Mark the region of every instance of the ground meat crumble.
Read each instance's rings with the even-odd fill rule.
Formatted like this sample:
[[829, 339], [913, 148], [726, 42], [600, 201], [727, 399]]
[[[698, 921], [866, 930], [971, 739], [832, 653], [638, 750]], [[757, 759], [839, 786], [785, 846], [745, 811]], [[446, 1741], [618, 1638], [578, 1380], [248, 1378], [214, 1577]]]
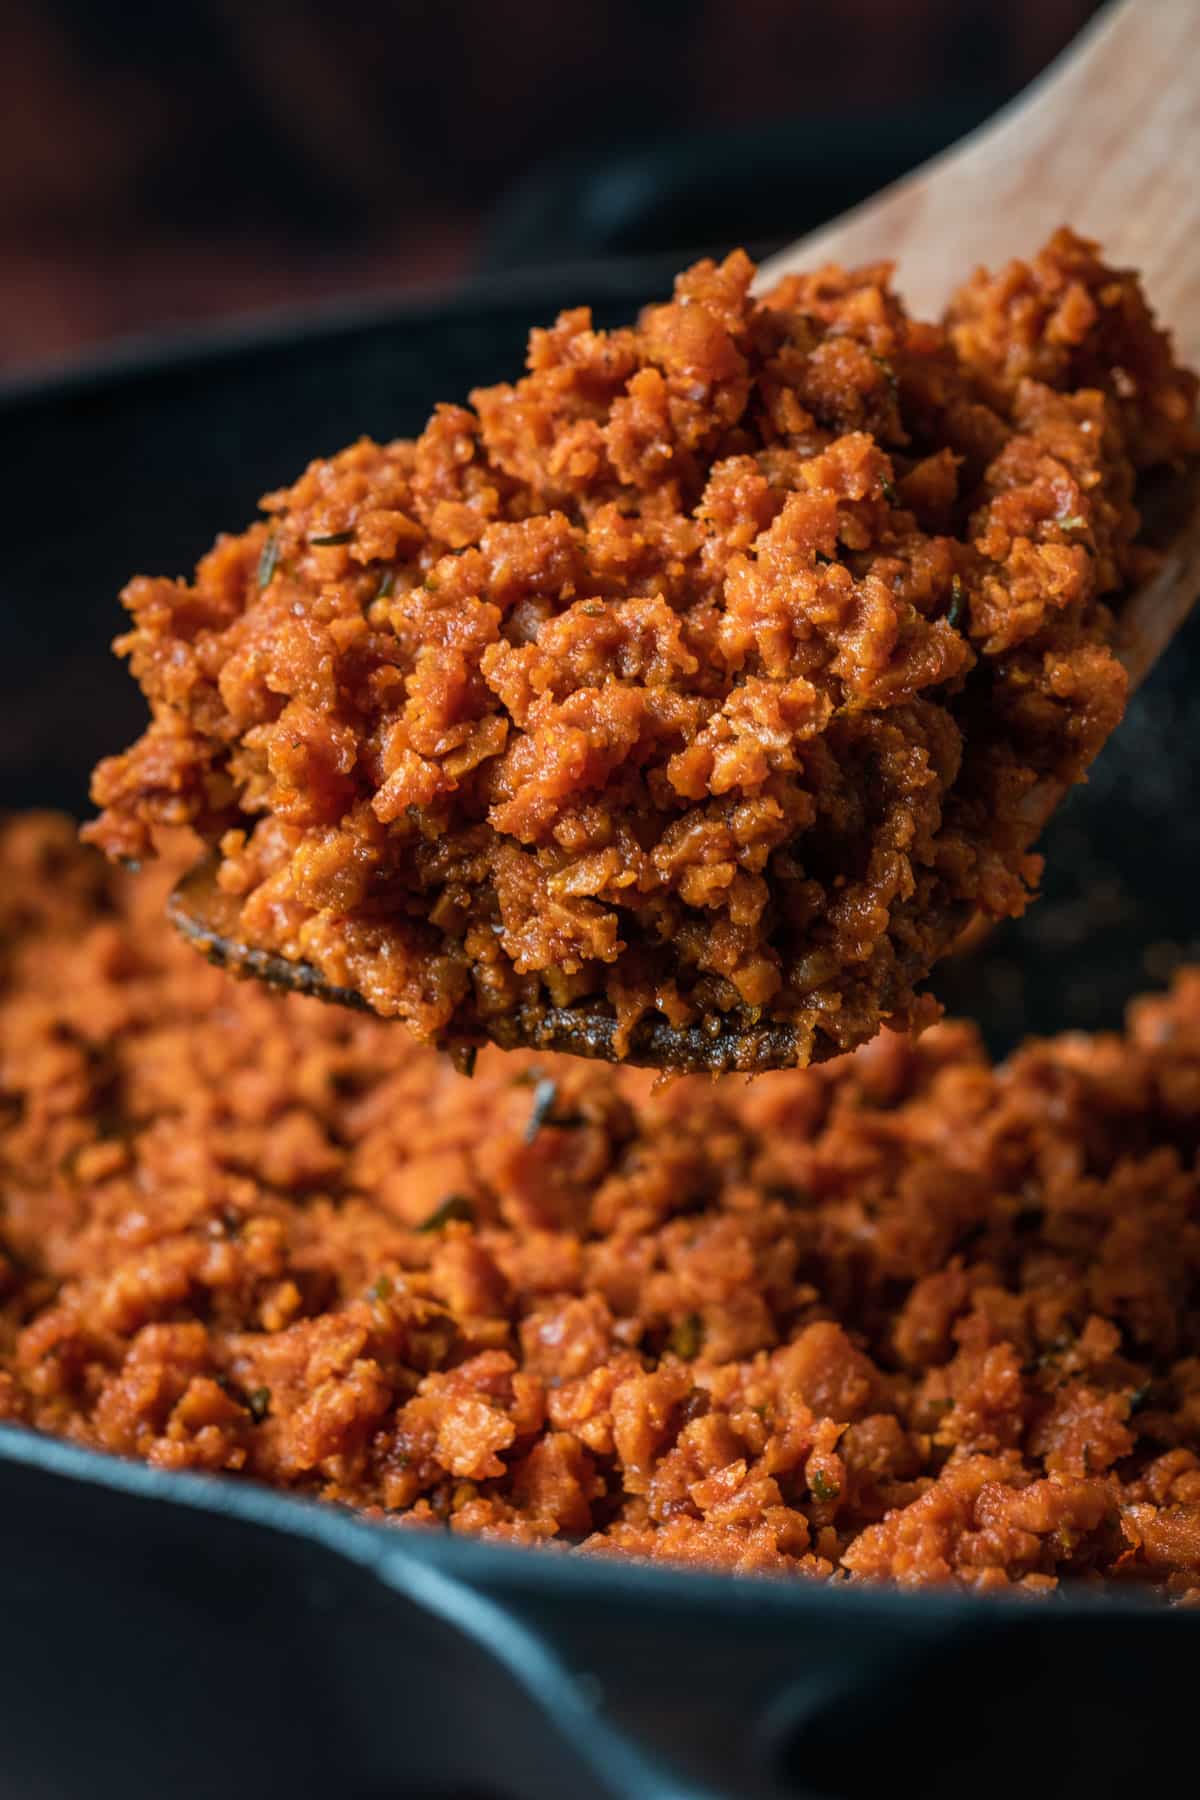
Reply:
[[486, 1050], [471, 1081], [395, 1026], [222, 977], [175, 939], [161, 915], [176, 857], [135, 879], [78, 847], [69, 821], [29, 814], [0, 834], [0, 1418], [164, 1468], [235, 1472], [406, 1525], [791, 1576], [1044, 1589], [1062, 1580], [1152, 1586], [1180, 1599], [1200, 1594], [1200, 970], [1133, 1008], [1125, 1035], [1060, 1037], [991, 1068], [971, 1027], [941, 1023], [915, 1041], [886, 1031], [851, 1057], [754, 1079], [660, 1081], [636, 1069]]
[[693, 1060], [741, 1067], [814, 1061], [932, 1015], [916, 987], [968, 917], [1019, 913], [1039, 872], [1030, 850], [1043, 794], [1078, 779], [1122, 714], [1126, 678], [1111, 648], [1112, 604], [1148, 567], [1132, 497], [1138, 472], [1195, 450], [1196, 378], [1178, 370], [1131, 274], [1107, 269], [1092, 246], [1064, 229], [1031, 262], [971, 278], [938, 326], [909, 319], [883, 266], [789, 278], [757, 300], [746, 255], [695, 265], [631, 330], [596, 331], [585, 307], [532, 334], [527, 376], [438, 409], [417, 441], [359, 442], [263, 502], [268, 519], [216, 544], [190, 582], [140, 577], [124, 593], [134, 624], [120, 643], [154, 715], [140, 742], [96, 771], [94, 840], [114, 857], [144, 857], [157, 826], [193, 825], [219, 852], [221, 886], [239, 901], [244, 933], [441, 1044], [529, 1041], [529, 1020], [572, 1007], [610, 1021], [609, 1053], [645, 1061], [654, 1024], [721, 1043]]

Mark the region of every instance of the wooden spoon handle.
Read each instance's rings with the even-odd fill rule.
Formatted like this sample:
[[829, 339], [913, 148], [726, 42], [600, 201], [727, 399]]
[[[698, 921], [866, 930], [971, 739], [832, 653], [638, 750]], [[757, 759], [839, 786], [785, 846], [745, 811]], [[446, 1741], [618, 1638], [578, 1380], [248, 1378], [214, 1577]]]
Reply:
[[832, 261], [853, 265], [893, 256], [899, 261], [898, 286], [916, 313], [936, 317], [953, 287], [981, 262], [994, 269], [1012, 255], [1028, 255], [1063, 222], [1099, 239], [1109, 260], [1137, 268], [1160, 319], [1173, 328], [1182, 361], [1200, 361], [1200, 0], [1124, 0], [1106, 10], [1029, 89], [972, 136], [860, 207], [769, 260], [760, 278], [768, 284], [786, 271]]

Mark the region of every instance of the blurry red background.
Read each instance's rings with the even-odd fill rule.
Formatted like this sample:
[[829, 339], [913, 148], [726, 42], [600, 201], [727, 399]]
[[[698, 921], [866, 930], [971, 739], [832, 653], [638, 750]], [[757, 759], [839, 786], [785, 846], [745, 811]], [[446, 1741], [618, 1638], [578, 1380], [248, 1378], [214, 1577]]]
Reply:
[[449, 283], [476, 267], [487, 221], [512, 186], [573, 157], [593, 160], [687, 134], [790, 121], [859, 120], [866, 135], [880, 112], [964, 103], [981, 117], [1040, 70], [1095, 9], [1090, 0], [977, 0], [613, 0], [586, 6], [563, 0], [443, 0], [441, 5], [297, 0], [43, 0], [0, 11], [0, 370], [7, 374], [129, 332], [209, 321], [262, 307]]

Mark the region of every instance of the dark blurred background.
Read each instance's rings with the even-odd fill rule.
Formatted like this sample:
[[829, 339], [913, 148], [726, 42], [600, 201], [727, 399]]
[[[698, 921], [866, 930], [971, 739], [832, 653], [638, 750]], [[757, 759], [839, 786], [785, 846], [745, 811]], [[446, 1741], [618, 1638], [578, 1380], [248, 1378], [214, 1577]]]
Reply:
[[1096, 9], [1091, 0], [605, 0], [592, 4], [558, 0], [354, 0], [10, 0], [0, 7], [0, 375], [18, 374], [130, 333], [205, 324], [280, 306], [453, 287], [481, 274], [642, 256], [650, 266], [740, 240], [759, 250], [792, 238], [962, 134], [1038, 73]]

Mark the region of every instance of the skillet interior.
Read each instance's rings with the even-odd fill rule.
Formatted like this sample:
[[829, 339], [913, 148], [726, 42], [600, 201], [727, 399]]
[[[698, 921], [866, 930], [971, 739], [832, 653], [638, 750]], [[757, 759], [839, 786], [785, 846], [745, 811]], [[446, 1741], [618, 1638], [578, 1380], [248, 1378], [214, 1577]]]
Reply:
[[[157, 1474], [0, 1429], [0, 1584], [7, 1629], [0, 1637], [1, 1796], [301, 1795], [506, 1797], [788, 1795], [947, 1794], [967, 1780], [975, 1793], [1123, 1794], [1170, 1766], [1197, 1618], [1076, 1597], [1038, 1606], [776, 1586], [572, 1561], [376, 1528], [247, 1487]], [[264, 340], [157, 349], [0, 397], [0, 448], [9, 506], [0, 576], [0, 805], [85, 807], [90, 764], [137, 731], [142, 703], [106, 648], [120, 620], [114, 594], [132, 569], [187, 569], [219, 529], [248, 518], [254, 496], [362, 430], [385, 435], [418, 430], [432, 401], [519, 368], [527, 323], [598, 289], [592, 270], [473, 292], [452, 303], [277, 328]], [[1115, 1025], [1125, 1001], [1200, 948], [1192, 882], [1200, 863], [1200, 821], [1191, 803], [1200, 764], [1191, 700], [1200, 671], [1200, 618], [1138, 696], [1128, 721], [1048, 832], [1046, 898], [940, 981], [949, 1004], [980, 1018], [997, 1054], [1027, 1032]], [[595, 311], [602, 324], [625, 317], [660, 283], [660, 269], [616, 267]]]

